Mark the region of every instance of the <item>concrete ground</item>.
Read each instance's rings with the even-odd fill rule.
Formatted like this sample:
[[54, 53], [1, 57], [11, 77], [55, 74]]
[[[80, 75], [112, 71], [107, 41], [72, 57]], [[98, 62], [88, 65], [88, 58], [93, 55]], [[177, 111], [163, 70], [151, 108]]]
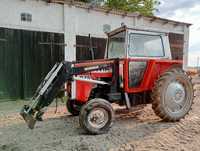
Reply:
[[191, 113], [184, 119], [176, 123], [166, 123], [154, 115], [150, 105], [143, 108], [139, 108], [136, 110], [129, 113], [123, 112], [117, 112], [115, 122], [108, 134], [94, 136], [86, 134], [85, 131], [80, 128], [78, 121], [78, 117], [72, 117], [66, 110], [64, 104], [60, 104], [57, 112], [55, 115], [55, 104], [51, 106], [45, 116], [45, 121], [36, 123], [36, 128], [33, 130], [28, 129], [21, 117], [19, 116], [19, 112], [23, 104], [28, 103], [24, 101], [0, 103], [0, 151], [135, 151], [200, 151], [200, 99], [196, 97]]

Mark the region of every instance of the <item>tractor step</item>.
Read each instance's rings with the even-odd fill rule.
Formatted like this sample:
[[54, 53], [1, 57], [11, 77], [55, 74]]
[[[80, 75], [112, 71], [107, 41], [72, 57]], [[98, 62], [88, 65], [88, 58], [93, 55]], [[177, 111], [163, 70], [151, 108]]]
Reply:
[[107, 94], [109, 99], [109, 100], [116, 101], [117, 101], [121, 100], [122, 96], [121, 97], [121, 93], [109, 93]]

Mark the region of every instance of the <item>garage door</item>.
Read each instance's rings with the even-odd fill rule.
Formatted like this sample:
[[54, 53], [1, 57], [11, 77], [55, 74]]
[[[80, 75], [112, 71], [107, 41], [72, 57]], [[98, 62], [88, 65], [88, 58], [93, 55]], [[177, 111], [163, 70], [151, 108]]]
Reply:
[[28, 98], [32, 96], [35, 90], [40, 82], [56, 62], [63, 60], [64, 56], [64, 46], [63, 44], [64, 40], [64, 34], [42, 32], [32, 31], [18, 30], [12, 29], [0, 28], [0, 99], [19, 99]]

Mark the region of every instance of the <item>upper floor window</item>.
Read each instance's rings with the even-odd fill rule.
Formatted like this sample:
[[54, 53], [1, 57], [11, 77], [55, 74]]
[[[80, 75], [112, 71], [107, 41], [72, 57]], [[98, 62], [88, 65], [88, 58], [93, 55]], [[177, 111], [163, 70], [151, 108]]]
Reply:
[[32, 21], [32, 15], [28, 13], [21, 13], [21, 21], [25, 21], [30, 22]]
[[139, 34], [132, 33], [129, 37], [129, 55], [135, 57], [163, 57], [164, 55], [164, 50], [162, 38], [160, 35], [153, 35]]

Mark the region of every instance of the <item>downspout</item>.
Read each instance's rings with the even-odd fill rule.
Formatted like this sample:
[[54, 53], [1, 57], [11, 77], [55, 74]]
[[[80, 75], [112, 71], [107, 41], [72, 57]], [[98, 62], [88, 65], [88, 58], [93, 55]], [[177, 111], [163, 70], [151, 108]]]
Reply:
[[[64, 37], [64, 61], [68, 61], [66, 59], [66, 46], [67, 48], [66, 41], [66, 34], [65, 36], [66, 32], [66, 26], [65, 28], [66, 22], [65, 24], [66, 21], [65, 16], [66, 18], [65, 13], [65, 3], [63, 3], [63, 11], [62, 9], [63, 13], [63, 21], [62, 19], [63, 23], [63, 27]], [[68, 94], [66, 90], [64, 96], [65, 95], [66, 96], [68, 96]], [[64, 87], [66, 88], [64, 89], [67, 89], [67, 82]]]
[[66, 22], [65, 9], [65, 4], [63, 4], [63, 25], [64, 39], [64, 57], [65, 59], [63, 60], [67, 61], [66, 58], [66, 49], [67, 45], [65, 45], [66, 43], [66, 34], [65, 36], [66, 32]]

